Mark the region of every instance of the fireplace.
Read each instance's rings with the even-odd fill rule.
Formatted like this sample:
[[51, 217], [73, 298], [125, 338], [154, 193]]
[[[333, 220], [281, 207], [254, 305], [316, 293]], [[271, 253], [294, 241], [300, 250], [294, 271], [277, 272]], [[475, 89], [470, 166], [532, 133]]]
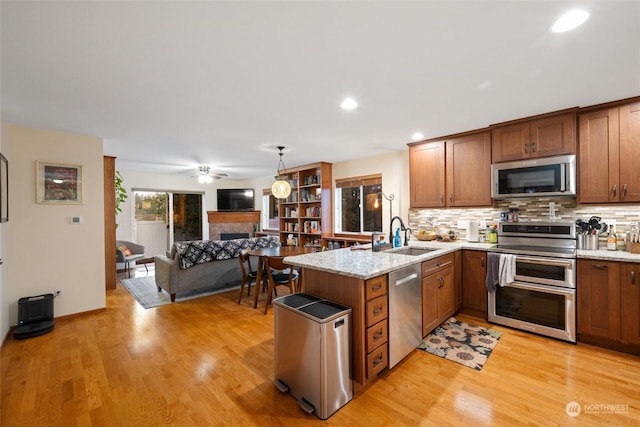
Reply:
[[220, 233], [220, 240], [228, 240], [239, 239], [248, 238], [250, 237], [249, 233]]
[[259, 225], [260, 219], [260, 211], [244, 212], [226, 212], [208, 211], [209, 232], [209, 240], [227, 240], [235, 238], [242, 238], [253, 237]]

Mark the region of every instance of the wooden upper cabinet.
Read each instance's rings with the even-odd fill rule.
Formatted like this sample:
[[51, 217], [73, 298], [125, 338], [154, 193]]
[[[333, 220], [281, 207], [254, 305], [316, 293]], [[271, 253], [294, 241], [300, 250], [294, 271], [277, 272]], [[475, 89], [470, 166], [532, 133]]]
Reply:
[[640, 202], [640, 101], [620, 107], [620, 118], [619, 120], [620, 130], [619, 134], [620, 138], [619, 148], [620, 168], [619, 176], [620, 180], [619, 199], [622, 202]]
[[578, 116], [579, 126], [579, 203], [605, 203], [640, 202], [640, 173], [637, 166], [640, 162], [640, 102], [633, 102], [624, 105], [584, 112]]
[[435, 141], [411, 146], [409, 151], [410, 181], [410, 204], [411, 208], [437, 207], [445, 207], [445, 141]]
[[532, 118], [520, 120], [492, 126], [492, 161], [495, 163], [565, 154], [576, 154], [576, 108], [569, 111], [565, 110], [561, 113], [551, 113]]
[[490, 183], [491, 149], [490, 134], [487, 130], [466, 133], [410, 145], [410, 208], [487, 206], [491, 206]]
[[446, 145], [446, 171], [447, 205], [453, 207], [480, 206], [488, 206], [492, 205], [490, 176], [491, 164], [491, 136], [489, 130], [447, 140]]

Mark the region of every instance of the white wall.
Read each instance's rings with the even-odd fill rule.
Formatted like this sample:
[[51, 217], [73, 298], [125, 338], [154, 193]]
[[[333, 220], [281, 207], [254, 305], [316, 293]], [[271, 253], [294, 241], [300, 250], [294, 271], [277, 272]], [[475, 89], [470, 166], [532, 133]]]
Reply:
[[[7, 241], [9, 250], [4, 257], [7, 277], [8, 301], [10, 305], [10, 324], [17, 324], [18, 298], [63, 290], [63, 297], [55, 299], [54, 312], [56, 317], [103, 308], [106, 303], [104, 245], [103, 150], [102, 140], [98, 138], [16, 126], [6, 123], [2, 146], [8, 153], [10, 190], [9, 195], [10, 221], [3, 226], [3, 239]], [[49, 205], [36, 203], [36, 160], [78, 164], [82, 164], [84, 168], [84, 205]], [[83, 224], [70, 225], [71, 216], [82, 216]]]
[[[394, 216], [400, 216], [405, 224], [408, 225], [409, 193], [409, 153], [408, 149], [400, 151], [349, 161], [334, 163], [332, 169], [332, 176], [333, 180], [345, 178], [369, 175], [382, 173], [382, 189], [387, 196], [394, 195], [392, 203], [392, 211]], [[389, 234], [389, 202], [383, 198], [382, 205], [382, 221], [384, 233]], [[333, 207], [335, 212], [336, 201], [334, 193]]]

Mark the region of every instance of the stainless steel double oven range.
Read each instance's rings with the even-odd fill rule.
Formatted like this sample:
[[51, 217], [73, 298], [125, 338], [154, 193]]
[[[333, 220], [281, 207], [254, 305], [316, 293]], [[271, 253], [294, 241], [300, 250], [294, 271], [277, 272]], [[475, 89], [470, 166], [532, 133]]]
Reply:
[[498, 245], [490, 250], [504, 254], [511, 254], [515, 256], [515, 282], [503, 287], [497, 286], [496, 292], [488, 292], [488, 320], [491, 322], [575, 343], [576, 339], [576, 239], [575, 224], [566, 222], [538, 223], [511, 223], [501, 222], [498, 228]]

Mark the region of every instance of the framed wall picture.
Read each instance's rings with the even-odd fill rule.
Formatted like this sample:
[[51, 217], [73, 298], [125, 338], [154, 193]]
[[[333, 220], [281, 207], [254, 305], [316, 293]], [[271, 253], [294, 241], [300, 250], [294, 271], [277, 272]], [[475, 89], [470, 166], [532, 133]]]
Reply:
[[9, 218], [8, 189], [8, 160], [0, 153], [0, 222], [7, 222]]
[[83, 204], [83, 166], [79, 165], [39, 161], [37, 163], [37, 203], [56, 204]]

